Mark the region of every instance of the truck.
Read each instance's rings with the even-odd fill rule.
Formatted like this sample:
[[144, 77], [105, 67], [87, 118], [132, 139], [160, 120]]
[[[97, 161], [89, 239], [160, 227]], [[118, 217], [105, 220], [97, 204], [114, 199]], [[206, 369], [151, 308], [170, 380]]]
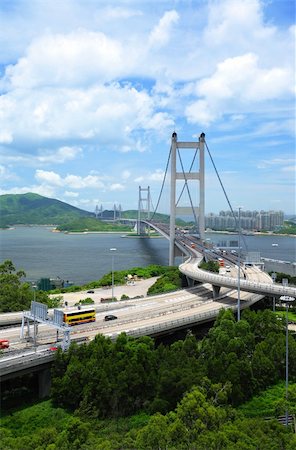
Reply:
[[5, 339], [0, 339], [0, 350], [9, 348], [9, 340]]

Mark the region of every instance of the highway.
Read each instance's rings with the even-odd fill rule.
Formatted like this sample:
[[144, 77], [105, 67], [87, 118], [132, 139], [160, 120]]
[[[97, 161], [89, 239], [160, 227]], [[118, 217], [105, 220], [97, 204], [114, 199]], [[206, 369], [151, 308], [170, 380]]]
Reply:
[[[274, 284], [268, 274], [253, 266], [247, 268], [242, 266], [238, 269], [237, 258], [232, 255], [222, 255], [228, 268], [219, 274], [202, 270], [198, 266], [203, 258], [216, 259], [219, 255], [215, 251], [204, 248], [197, 239], [191, 236], [183, 236], [179, 235], [176, 244], [187, 254], [188, 259], [179, 266], [180, 271], [190, 279], [197, 280], [200, 284], [194, 287], [170, 293], [155, 296], [121, 301], [96, 305], [96, 322], [71, 327], [71, 341], [78, 341], [82, 342], [93, 339], [98, 333], [108, 336], [114, 341], [121, 332], [136, 337], [147, 335], [154, 337], [181, 329], [189, 329], [195, 325], [215, 320], [222, 308], [230, 308], [236, 311], [238, 295], [238, 271], [240, 275], [240, 301], [241, 309], [247, 308], [267, 295], [276, 296], [285, 295], [296, 296], [296, 289]], [[52, 360], [53, 354], [49, 347], [62, 344], [57, 339], [56, 329], [46, 324], [38, 324], [38, 332], [36, 343], [32, 353], [33, 342], [20, 339], [20, 326], [5, 327], [0, 329], [0, 338], [10, 339], [10, 348], [4, 351], [0, 359], [0, 373], [8, 375], [14, 371], [32, 368]], [[105, 322], [104, 317], [109, 314], [113, 314], [117, 319]], [[219, 286], [220, 290], [213, 299], [213, 286]], [[12, 320], [17, 320], [15, 315]], [[59, 338], [62, 339], [61, 332]]]
[[[236, 308], [237, 300], [237, 290], [222, 288], [220, 296], [213, 301], [212, 288], [211, 284], [203, 284], [193, 288], [141, 299], [127, 300], [97, 307], [96, 322], [77, 326], [71, 327], [71, 340], [84, 338], [92, 339], [96, 334], [100, 333], [115, 339], [118, 334], [123, 331], [134, 336], [147, 334], [153, 336], [160, 334], [165, 331], [189, 327], [196, 323], [214, 319], [221, 308]], [[8, 354], [23, 349], [32, 348], [32, 342], [21, 342], [20, 337], [20, 326], [0, 328], [0, 338], [10, 339], [10, 348], [4, 352]], [[37, 346], [50, 346], [56, 342], [56, 330], [46, 324], [38, 324]], [[252, 295], [248, 293], [241, 293], [242, 308], [263, 297], [256, 295]], [[106, 314], [114, 314], [118, 318], [111, 321], [103, 321]]]

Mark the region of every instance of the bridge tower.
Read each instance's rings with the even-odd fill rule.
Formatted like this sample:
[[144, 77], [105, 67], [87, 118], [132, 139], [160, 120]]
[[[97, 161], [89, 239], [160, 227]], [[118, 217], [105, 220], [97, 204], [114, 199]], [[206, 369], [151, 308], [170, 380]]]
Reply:
[[[174, 265], [175, 251], [175, 227], [176, 215], [188, 215], [193, 213], [196, 218], [198, 217], [198, 222], [200, 239], [204, 240], [205, 222], [205, 191], [204, 174], [205, 170], [204, 159], [204, 152], [205, 134], [201, 133], [198, 142], [179, 142], [177, 139], [177, 134], [175, 131], [172, 135], [171, 150], [171, 175], [170, 198], [170, 237], [169, 260], [169, 265]], [[176, 192], [177, 180], [183, 180], [187, 184], [187, 180], [196, 180], [199, 184], [199, 205], [194, 205], [183, 207], [176, 204]], [[177, 152], [181, 162], [180, 149], [199, 149], [199, 170], [192, 169], [190, 172], [177, 172]]]
[[[150, 185], [146, 188], [141, 188], [143, 187], [139, 186], [139, 191], [138, 210], [137, 229], [137, 233], [138, 235], [145, 234], [145, 225], [141, 223], [142, 216], [141, 218], [142, 213], [146, 213], [146, 217], [145, 217], [148, 221], [150, 218], [150, 210], [151, 202], [150, 189]], [[150, 229], [148, 226], [148, 234], [150, 234]], [[143, 195], [141, 194], [144, 193]]]

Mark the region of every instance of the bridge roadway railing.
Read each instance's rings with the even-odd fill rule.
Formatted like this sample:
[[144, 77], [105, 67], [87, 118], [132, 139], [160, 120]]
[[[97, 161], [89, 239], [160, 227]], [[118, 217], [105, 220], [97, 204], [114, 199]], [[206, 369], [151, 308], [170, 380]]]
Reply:
[[28, 373], [34, 369], [36, 370], [40, 367], [52, 362], [54, 358], [54, 354], [52, 351], [45, 350], [41, 351], [31, 352], [29, 353], [23, 352], [18, 355], [13, 356], [15, 357], [7, 356], [8, 357], [2, 356], [0, 363], [0, 375], [1, 381], [10, 378], [11, 374], [22, 373]]
[[[215, 285], [233, 288], [237, 288], [238, 283], [237, 278], [229, 277], [212, 273], [199, 269], [198, 265], [202, 258], [191, 258], [180, 265], [179, 268], [182, 273], [191, 278], [199, 281], [211, 283], [213, 285]], [[244, 291], [266, 295], [274, 297], [281, 296], [287, 296], [296, 297], [296, 289], [291, 287], [272, 283], [272, 279], [270, 279], [270, 283], [255, 282], [240, 278], [240, 289]]]
[[[198, 313], [181, 318], [180, 319], [170, 320], [160, 323], [153, 325], [131, 329], [125, 330], [125, 333], [131, 336], [136, 337], [144, 336], [146, 335], [151, 336], [155, 336], [163, 334], [167, 332], [185, 328], [190, 326], [194, 326], [198, 324], [209, 322], [215, 320], [219, 313], [223, 309], [230, 309], [236, 312], [237, 308], [237, 304], [229, 305], [221, 303], [221, 307], [210, 310], [202, 313]], [[246, 301], [241, 305], [241, 309], [247, 308], [262, 298], [262, 295], [257, 295], [255, 294]], [[112, 339], [116, 339], [120, 333], [106, 333], [105, 335], [109, 336]]]

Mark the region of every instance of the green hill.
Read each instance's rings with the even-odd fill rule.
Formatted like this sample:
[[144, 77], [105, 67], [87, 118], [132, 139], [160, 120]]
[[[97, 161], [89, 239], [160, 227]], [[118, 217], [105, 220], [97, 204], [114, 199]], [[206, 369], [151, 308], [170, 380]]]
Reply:
[[[49, 198], [33, 193], [27, 193], [25, 194], [12, 194], [0, 195], [0, 228], [4, 228], [13, 225], [21, 224], [28, 225], [35, 224], [40, 225], [51, 224], [58, 225], [71, 224], [70, 229], [83, 230], [87, 228], [94, 231], [96, 230], [103, 231], [106, 229], [106, 225], [95, 223], [95, 218], [92, 223], [83, 221], [79, 224], [80, 219], [94, 218], [94, 213], [85, 211], [58, 200]], [[137, 210], [128, 210], [121, 213], [121, 218], [133, 219], [137, 219], [138, 215]], [[169, 223], [169, 215], [157, 213], [152, 218], [157, 222]], [[114, 212], [105, 210], [102, 215], [103, 220], [108, 220], [113, 221]], [[179, 226], [190, 225], [178, 218], [176, 222]]]
[[45, 197], [32, 193], [25, 194], [8, 194], [0, 196], [0, 227], [5, 227], [9, 225], [20, 224], [57, 224], [66, 223], [70, 221], [76, 220], [81, 217], [93, 217], [95, 214], [80, 209], [58, 200]]

